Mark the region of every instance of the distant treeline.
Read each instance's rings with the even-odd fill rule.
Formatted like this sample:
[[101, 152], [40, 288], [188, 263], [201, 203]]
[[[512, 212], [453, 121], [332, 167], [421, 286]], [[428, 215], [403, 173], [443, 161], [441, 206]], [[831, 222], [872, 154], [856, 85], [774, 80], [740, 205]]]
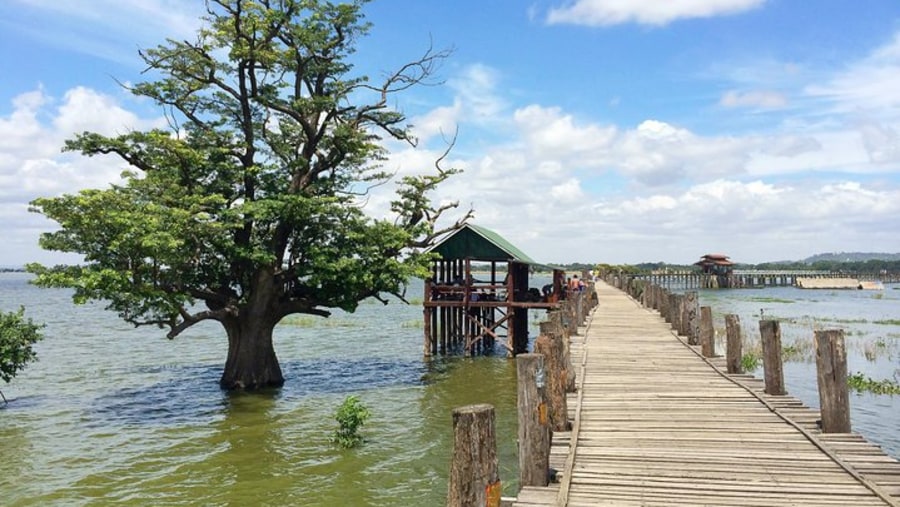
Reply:
[[[900, 273], [900, 260], [892, 260], [870, 259], [872, 260], [857, 261], [821, 260], [809, 263], [804, 261], [786, 262], [782, 261], [757, 264], [736, 263], [733, 269], [740, 270], [795, 271], [807, 270], [852, 273]], [[698, 266], [692, 265], [669, 264], [664, 262], [642, 263], [634, 265], [621, 265], [597, 264], [593, 269], [603, 272], [613, 272], [634, 274], [667, 271], [675, 272], [684, 271], [696, 271], [700, 269]]]
[[856, 273], [880, 273], [884, 272], [895, 273], [900, 272], [900, 260], [873, 260], [857, 261], [819, 260], [811, 263], [803, 262], [783, 263], [785, 262], [771, 263], [766, 263], [754, 265], [735, 265], [736, 269], [781, 270], [809, 270]]

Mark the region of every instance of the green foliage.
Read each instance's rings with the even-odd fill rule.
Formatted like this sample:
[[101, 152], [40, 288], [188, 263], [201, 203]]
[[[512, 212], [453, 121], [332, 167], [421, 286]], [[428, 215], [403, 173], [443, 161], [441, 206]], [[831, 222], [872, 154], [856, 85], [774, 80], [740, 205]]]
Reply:
[[44, 326], [32, 322], [32, 320], [24, 318], [24, 308], [20, 308], [17, 312], [0, 312], [0, 378], [8, 384], [27, 363], [34, 361], [37, 357], [32, 345], [43, 338], [40, 331]]
[[337, 410], [334, 417], [338, 424], [338, 428], [336, 429], [332, 438], [332, 442], [345, 449], [356, 447], [364, 442], [363, 436], [359, 434], [359, 430], [367, 421], [371, 415], [369, 410], [361, 403], [356, 395], [347, 396]]
[[749, 352], [744, 354], [741, 359], [741, 365], [742, 371], [747, 372], [753, 371], [757, 369], [760, 363], [761, 359], [760, 355], [755, 352]]
[[28, 265], [38, 286], [73, 288], [75, 303], [101, 299], [129, 323], [167, 328], [170, 339], [203, 319], [220, 321], [233, 338], [250, 320], [270, 329], [285, 316], [298, 313], [326, 316], [333, 307], [353, 312], [361, 300], [390, 293], [401, 298], [409, 279], [427, 276], [431, 255], [423, 252], [440, 234], [462, 225], [472, 211], [441, 231], [435, 227], [440, 217], [457, 204], [432, 205], [429, 194], [458, 170], [440, 167], [442, 158], [427, 173], [401, 178], [388, 217], [376, 220], [363, 211], [370, 190], [390, 178], [379, 166], [386, 157], [385, 139], [415, 144], [404, 115], [394, 108], [396, 95], [418, 84], [428, 84], [447, 51], [429, 51], [377, 82], [353, 73], [348, 59], [369, 29], [361, 11], [367, 0], [336, 3], [314, 0], [253, 1], [247, 0], [208, 0], [206, 24], [193, 39], [172, 40], [140, 53], [150, 75], [160, 79], [133, 85], [131, 93], [157, 102], [171, 120], [170, 130], [133, 131], [112, 138], [87, 131], [66, 142], [65, 149], [90, 157], [112, 155], [130, 165], [121, 185], [32, 201], [32, 209], [59, 223], [59, 230], [41, 235], [42, 249], [81, 254], [85, 262], [75, 266]]
[[858, 372], [848, 376], [847, 380], [850, 388], [857, 392], [866, 392], [874, 394], [883, 394], [896, 395], [900, 394], [900, 385], [895, 381], [887, 379], [881, 380], [876, 380], [869, 377], [860, 372]]

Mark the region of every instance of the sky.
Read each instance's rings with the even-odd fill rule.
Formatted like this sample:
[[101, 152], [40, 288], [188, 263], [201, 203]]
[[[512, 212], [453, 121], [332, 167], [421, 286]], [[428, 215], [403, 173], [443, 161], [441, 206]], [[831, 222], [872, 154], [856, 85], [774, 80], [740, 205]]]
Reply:
[[[723, 253], [740, 263], [794, 260], [825, 252], [900, 252], [900, 4], [895, 0], [490, 0], [374, 0], [363, 9], [373, 28], [359, 43], [354, 69], [376, 78], [422, 55], [429, 47], [453, 50], [438, 72], [440, 85], [416, 88], [394, 98], [394, 106], [407, 115], [419, 140], [417, 147], [392, 143], [385, 168], [399, 175], [429, 171], [455, 132], [456, 142], [444, 165], [462, 169], [434, 197], [475, 209], [474, 223], [495, 230], [540, 263], [692, 263], [707, 253]], [[31, 199], [109, 185], [125, 167], [114, 157], [87, 158], [60, 150], [65, 140], [84, 130], [110, 135], [166, 125], [160, 109], [145, 99], [131, 96], [121, 85], [147, 79], [137, 51], [173, 38], [189, 38], [201, 24], [202, 0], [2, 0], [0, 8], [0, 188], [0, 266], [73, 261], [72, 257], [40, 250], [37, 238], [56, 224], [27, 209]], [[372, 197], [370, 212], [377, 216], [390, 198], [386, 192]]]

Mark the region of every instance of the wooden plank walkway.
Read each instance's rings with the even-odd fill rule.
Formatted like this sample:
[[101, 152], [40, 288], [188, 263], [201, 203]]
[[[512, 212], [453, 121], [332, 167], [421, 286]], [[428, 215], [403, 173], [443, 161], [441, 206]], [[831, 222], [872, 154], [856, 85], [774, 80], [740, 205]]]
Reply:
[[656, 312], [645, 309], [619, 290], [598, 282], [599, 305], [579, 337], [573, 337], [573, 357], [578, 373], [579, 391], [569, 400], [574, 423], [572, 432], [555, 436], [551, 465], [563, 471], [562, 483], [548, 488], [527, 488], [519, 493], [515, 506], [558, 505], [581, 506], [616, 505], [713, 505], [750, 506], [792, 505], [851, 506], [887, 505], [900, 506], [900, 463], [856, 434], [821, 435], [815, 423], [819, 414], [790, 396], [773, 397], [763, 394], [761, 382], [747, 375], [726, 376], [720, 359], [706, 360], [672, 332]]

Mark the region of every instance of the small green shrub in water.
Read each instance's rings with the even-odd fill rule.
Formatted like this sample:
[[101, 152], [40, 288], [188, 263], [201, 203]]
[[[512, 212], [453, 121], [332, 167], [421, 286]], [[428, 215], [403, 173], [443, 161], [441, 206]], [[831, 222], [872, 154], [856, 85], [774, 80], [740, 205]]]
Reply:
[[847, 380], [850, 388], [857, 392], [867, 392], [875, 394], [879, 394], [900, 395], [900, 385], [895, 381], [886, 379], [884, 380], [876, 380], [861, 373], [861, 371], [848, 376]]
[[351, 395], [345, 398], [345, 399], [336, 412], [334, 417], [339, 426], [335, 431], [331, 441], [341, 447], [347, 449], [355, 447], [364, 442], [364, 438], [359, 433], [359, 428], [364, 425], [371, 415], [369, 410], [361, 403], [356, 395]]
[[747, 372], [755, 370], [759, 365], [760, 359], [761, 359], [759, 355], [753, 352], [749, 352], [744, 354], [741, 359], [741, 363], [742, 371]]

